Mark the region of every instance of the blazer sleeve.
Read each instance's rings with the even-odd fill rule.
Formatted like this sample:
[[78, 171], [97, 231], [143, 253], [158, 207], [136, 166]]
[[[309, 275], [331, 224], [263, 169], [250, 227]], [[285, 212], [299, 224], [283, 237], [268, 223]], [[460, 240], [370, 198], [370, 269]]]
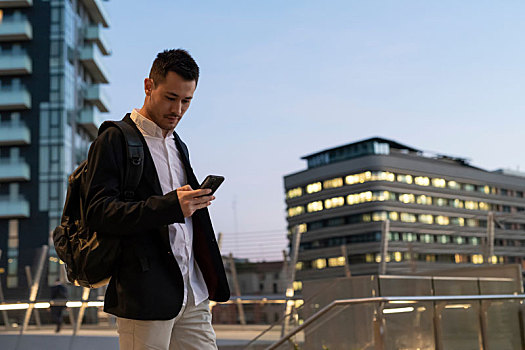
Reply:
[[177, 222], [184, 223], [184, 217], [179, 202], [176, 190], [163, 195], [155, 195], [140, 201], [126, 202], [121, 199], [121, 188], [125, 170], [126, 152], [122, 133], [116, 128], [107, 128], [92, 144], [89, 151], [85, 187], [85, 217], [88, 227], [98, 232], [113, 234], [132, 234]]

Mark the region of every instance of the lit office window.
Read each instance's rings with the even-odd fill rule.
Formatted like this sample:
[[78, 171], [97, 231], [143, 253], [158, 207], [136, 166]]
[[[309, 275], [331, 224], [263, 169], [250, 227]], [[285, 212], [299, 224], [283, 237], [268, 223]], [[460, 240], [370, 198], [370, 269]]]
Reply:
[[424, 195], [420, 195], [418, 196], [417, 197], [417, 204], [430, 205], [432, 205], [432, 197]]
[[296, 270], [302, 270], [304, 266], [304, 263], [300, 261], [296, 263]]
[[304, 207], [302, 206], [295, 206], [297, 207], [292, 207], [288, 209], [288, 216], [291, 217], [303, 214], [304, 212]]
[[303, 233], [307, 232], [307, 224], [303, 223], [304, 224], [299, 224], [298, 227], [298, 231], [299, 233]]
[[466, 219], [466, 222], [467, 226], [472, 227], [477, 227], [478, 225], [478, 223], [476, 219]]
[[408, 232], [406, 232], [402, 234], [402, 240], [405, 242], [413, 242], [417, 241], [417, 234]]
[[336, 178], [328, 180], [327, 180], [323, 182], [323, 188], [327, 189], [330, 188], [335, 188], [343, 186], [343, 179], [341, 178]]
[[400, 194], [399, 197], [398, 196], [400, 202], [405, 203], [415, 203], [415, 196], [412, 194]]
[[448, 200], [444, 198], [435, 198], [435, 205], [440, 206], [447, 206], [448, 204]]
[[378, 192], [374, 192], [373, 195], [372, 200], [375, 201], [383, 201], [392, 199], [392, 193], [391, 193], [388, 191], [380, 191]]
[[483, 256], [480, 254], [474, 254], [476, 255], [472, 255], [471, 258], [472, 263], [477, 264], [482, 264], [483, 262]]
[[310, 213], [311, 212], [315, 212], [323, 210], [323, 205], [322, 201], [317, 201], [309, 203], [308, 203], [307, 207], [307, 211]]
[[349, 175], [345, 177], [345, 181], [347, 185], [352, 185], [360, 182], [360, 176], [357, 174], [353, 175]]
[[430, 184], [430, 179], [428, 177], [418, 176], [417, 178], [416, 176], [414, 180], [415, 184], [422, 186], [429, 186]]
[[373, 181], [388, 181], [392, 182], [395, 181], [395, 176], [394, 174], [390, 172], [379, 171], [377, 172], [373, 172], [370, 180]]
[[401, 175], [397, 175], [397, 181], [400, 182], [410, 184], [414, 183], [413, 182], [413, 177], [410, 175], [405, 175], [399, 174]]
[[436, 216], [435, 218], [435, 222], [439, 225], [449, 225], [449, 217], [445, 216]]
[[454, 243], [461, 245], [465, 244], [466, 242], [465, 238], [461, 236], [458, 236], [454, 237]]
[[479, 186], [478, 189], [480, 192], [487, 194], [490, 194], [491, 192], [491, 188], [489, 186], [485, 185], [486, 186]]
[[477, 237], [470, 237], [470, 244], [473, 245], [479, 245], [480, 243], [480, 239]]
[[399, 219], [399, 213], [397, 212], [389, 212], [389, 215], [388, 216], [391, 221], [398, 221]]
[[446, 187], [446, 183], [445, 179], [437, 178], [433, 178], [432, 181], [432, 186], [442, 188]]
[[302, 281], [294, 281], [293, 283], [293, 287], [294, 291], [298, 291], [302, 290], [303, 286]]
[[342, 256], [338, 257], [328, 258], [328, 266], [331, 267], [335, 267], [344, 266], [345, 264], [345, 258]]
[[366, 263], [373, 263], [375, 259], [375, 255], [371, 253], [367, 253], [369, 254], [366, 254], [365, 259]]
[[474, 201], [465, 201], [465, 208], [468, 209], [473, 210], [477, 210], [478, 208], [478, 203]]
[[454, 217], [450, 218], [450, 223], [453, 225], [459, 226], [463, 226], [465, 225], [465, 221], [464, 218], [460, 217]]
[[311, 194], [312, 193], [318, 192], [322, 190], [322, 186], [321, 182], [317, 182], [315, 183], [314, 183], [307, 185], [306, 189], [307, 193]]
[[324, 205], [325, 203], [325, 208], [328, 209], [339, 207], [344, 205], [345, 202], [344, 197], [333, 197], [335, 198], [327, 199], [325, 200]]
[[[375, 260], [376, 263], [380, 263], [382, 259], [381, 260], [381, 255], [380, 253], [376, 253]], [[385, 261], [388, 262], [392, 261], [391, 260], [391, 254], [387, 253], [385, 257]]]
[[318, 259], [317, 259], [312, 262], [312, 267], [316, 269], [322, 269], [326, 268], [326, 259], [322, 258]]
[[435, 262], [436, 260], [436, 255], [434, 254], [427, 254], [425, 257], [425, 261], [428, 262]]
[[412, 223], [416, 222], [416, 216], [415, 214], [407, 213], [401, 213], [400, 216], [400, 220], [403, 222], [407, 222]]
[[453, 199], [455, 200], [451, 200], [450, 205], [455, 208], [462, 208], [464, 207], [464, 203], [463, 201], [458, 199]]
[[362, 221], [365, 222], [370, 222], [371, 220], [371, 215], [369, 214], [363, 214], [362, 217]]
[[302, 188], [300, 187], [299, 187], [292, 189], [288, 190], [287, 194], [287, 198], [289, 199], [297, 197], [302, 196]]
[[456, 190], [460, 190], [461, 189], [461, 185], [455, 181], [448, 181], [448, 188]]
[[433, 216], [429, 214], [420, 214], [418, 218], [419, 220], [419, 222], [427, 224], [433, 224]]
[[387, 218], [387, 213], [383, 211], [381, 212], [374, 212], [372, 215], [372, 221], [385, 221]]
[[403, 257], [401, 252], [394, 252], [394, 260], [397, 262], [401, 262], [403, 258]]
[[482, 210], [486, 211], [490, 210], [490, 205], [488, 203], [484, 202], [479, 202], [478, 205], [479, 205], [479, 209]]
[[468, 261], [468, 256], [464, 254], [455, 254], [455, 263], [467, 263]]
[[497, 256], [492, 256], [489, 258], [489, 262], [492, 264], [496, 264], [498, 263], [498, 259]]

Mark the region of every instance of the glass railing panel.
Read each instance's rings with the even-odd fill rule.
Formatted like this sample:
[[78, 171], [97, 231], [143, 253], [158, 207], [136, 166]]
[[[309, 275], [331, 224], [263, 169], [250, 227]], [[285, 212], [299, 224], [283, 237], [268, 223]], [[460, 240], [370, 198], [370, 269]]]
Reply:
[[478, 281], [474, 278], [466, 279], [452, 278], [438, 277], [434, 277], [433, 283], [434, 285], [434, 295], [478, 295], [479, 293]]
[[508, 350], [521, 349], [525, 348], [525, 346], [522, 342], [520, 331], [522, 326], [520, 310], [522, 306], [521, 301], [483, 301], [482, 305], [486, 312], [486, 344], [488, 349]]
[[379, 292], [378, 296], [399, 296], [416, 295], [427, 296], [432, 295], [432, 279], [429, 277], [418, 277], [388, 276], [379, 276]]
[[463, 302], [459, 303], [441, 302], [436, 302], [436, 312], [438, 316], [437, 320], [438, 324], [437, 326], [438, 338], [441, 344], [442, 349], [478, 350], [483, 348], [481, 342], [480, 310], [479, 301], [474, 301], [470, 302]]

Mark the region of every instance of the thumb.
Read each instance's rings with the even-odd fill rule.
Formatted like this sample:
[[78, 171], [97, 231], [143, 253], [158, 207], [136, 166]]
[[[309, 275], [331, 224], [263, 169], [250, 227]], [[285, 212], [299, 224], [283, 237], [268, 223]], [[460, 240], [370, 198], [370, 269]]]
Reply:
[[187, 191], [192, 191], [192, 189], [190, 185], [188, 184], [183, 186], [179, 188], [178, 189], [178, 190]]

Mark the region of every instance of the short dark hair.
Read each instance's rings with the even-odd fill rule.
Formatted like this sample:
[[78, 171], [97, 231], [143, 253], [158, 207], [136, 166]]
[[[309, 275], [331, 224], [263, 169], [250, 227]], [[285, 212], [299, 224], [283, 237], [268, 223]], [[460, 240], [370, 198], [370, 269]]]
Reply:
[[196, 62], [186, 50], [182, 49], [171, 49], [159, 53], [153, 63], [150, 71], [149, 78], [154, 80], [154, 82], [163, 82], [168, 72], [171, 71], [176, 73], [186, 80], [190, 81], [194, 80], [197, 84], [199, 76], [199, 68]]

